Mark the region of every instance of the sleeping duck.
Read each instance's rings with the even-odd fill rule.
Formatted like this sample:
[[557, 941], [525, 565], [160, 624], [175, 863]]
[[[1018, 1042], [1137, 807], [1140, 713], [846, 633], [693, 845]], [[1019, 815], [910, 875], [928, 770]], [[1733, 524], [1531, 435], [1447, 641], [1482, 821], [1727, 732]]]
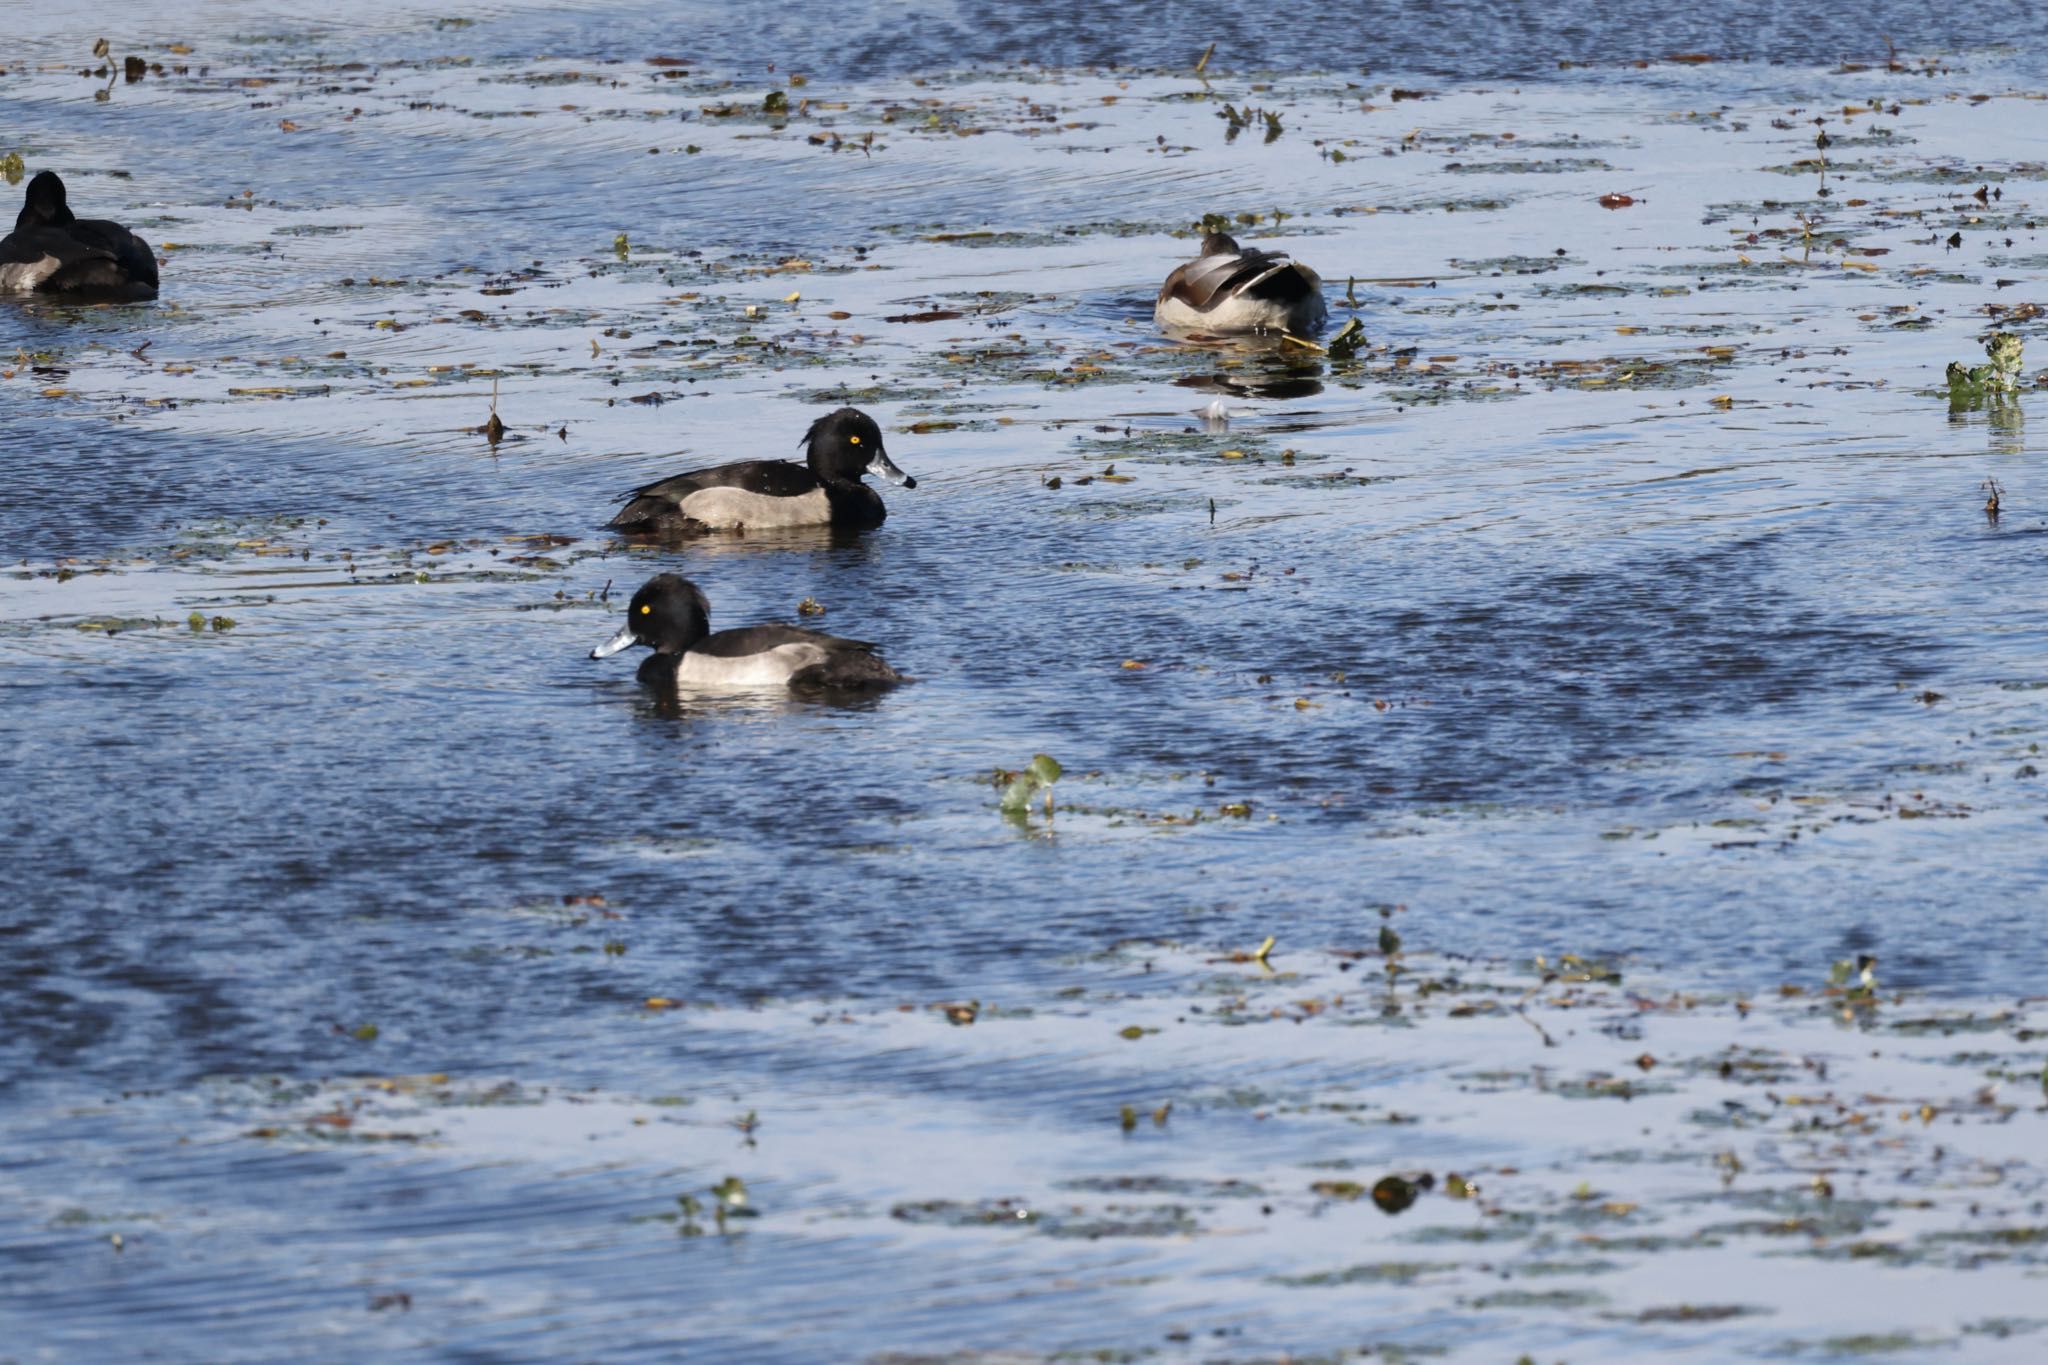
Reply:
[[863, 474], [873, 474], [911, 490], [917, 481], [896, 466], [884, 449], [880, 428], [866, 413], [846, 406], [817, 419], [806, 434], [807, 464], [778, 460], [743, 461], [674, 475], [629, 492], [625, 506], [607, 525], [633, 535], [653, 536], [712, 530], [745, 530], [827, 525], [867, 528], [882, 524], [887, 512], [879, 494], [861, 482]]
[[800, 688], [874, 688], [907, 681], [874, 653], [874, 645], [781, 624], [765, 624], [710, 633], [708, 601], [694, 583], [667, 572], [648, 580], [630, 600], [627, 624], [590, 654], [591, 659], [604, 658], [638, 643], [656, 651], [637, 670], [640, 681], [651, 685], [719, 689], [789, 686]]
[[14, 231], [0, 241], [0, 293], [76, 294], [131, 301], [153, 299], [158, 293], [158, 267], [148, 244], [129, 230], [106, 220], [78, 220], [68, 206], [64, 183], [54, 172], [42, 171], [31, 179]]
[[1317, 273], [1283, 254], [1242, 247], [1230, 236], [1216, 231], [1204, 237], [1198, 258], [1175, 268], [1165, 281], [1155, 303], [1155, 320], [1162, 329], [1174, 332], [1220, 332], [1275, 331], [1302, 334], [1320, 327], [1328, 315]]

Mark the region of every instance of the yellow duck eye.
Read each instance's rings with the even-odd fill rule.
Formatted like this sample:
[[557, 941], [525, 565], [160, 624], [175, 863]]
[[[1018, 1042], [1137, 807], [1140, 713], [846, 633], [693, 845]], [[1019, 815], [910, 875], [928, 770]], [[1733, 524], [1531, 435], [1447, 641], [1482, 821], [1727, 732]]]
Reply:
[[651, 614], [651, 604], [642, 604], [639, 610], [642, 615], [646, 615]]
[[857, 445], [861, 444], [861, 438], [857, 435], [849, 436], [850, 444]]

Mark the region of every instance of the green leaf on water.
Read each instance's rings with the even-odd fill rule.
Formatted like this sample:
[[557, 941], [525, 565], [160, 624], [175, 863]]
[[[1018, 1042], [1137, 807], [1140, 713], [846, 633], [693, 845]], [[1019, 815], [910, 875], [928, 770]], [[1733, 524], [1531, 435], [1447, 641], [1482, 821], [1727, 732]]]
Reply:
[[4, 177], [9, 185], [18, 184], [25, 175], [25, 162], [19, 152], [11, 152], [0, 158], [0, 177]]
[[1996, 332], [1984, 343], [1989, 363], [1970, 367], [1954, 361], [1948, 365], [1945, 376], [1953, 406], [1971, 407], [1980, 404], [1988, 398], [1995, 402], [2009, 401], [2019, 393], [2023, 356], [2023, 340], [2014, 333]]
[[1049, 755], [1041, 753], [1034, 756], [1029, 765], [1011, 778], [999, 802], [1000, 809], [1007, 814], [1022, 814], [1041, 792], [1045, 792], [1046, 812], [1050, 816], [1052, 808], [1050, 789], [1063, 772], [1062, 766]]
[[1385, 1176], [1372, 1187], [1371, 1196], [1376, 1206], [1389, 1215], [1398, 1214], [1414, 1204], [1418, 1191], [1415, 1183], [1396, 1175]]
[[373, 1041], [378, 1038], [380, 1030], [374, 1023], [365, 1023], [352, 1031], [351, 1036], [358, 1041]]
[[1878, 986], [1874, 973], [1877, 958], [1866, 954], [1856, 958], [1837, 961], [1830, 968], [1827, 985], [1841, 989], [1845, 998], [1854, 1001], [1873, 1000], [1877, 993]]

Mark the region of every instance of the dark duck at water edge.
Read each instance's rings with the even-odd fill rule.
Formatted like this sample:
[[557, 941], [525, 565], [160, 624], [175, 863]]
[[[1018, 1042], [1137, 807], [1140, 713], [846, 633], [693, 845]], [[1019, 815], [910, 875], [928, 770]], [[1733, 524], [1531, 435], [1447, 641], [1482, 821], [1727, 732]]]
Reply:
[[1242, 247], [1229, 235], [1217, 231], [1204, 237], [1198, 258], [1174, 269], [1163, 284], [1155, 304], [1155, 321], [1166, 332], [1181, 333], [1284, 332], [1299, 335], [1319, 329], [1328, 314], [1318, 273], [1282, 253]]
[[897, 467], [884, 448], [880, 429], [871, 417], [855, 408], [844, 407], [816, 419], [805, 436], [806, 461], [766, 460], [742, 461], [673, 475], [627, 493], [625, 506], [607, 525], [632, 535], [651, 536], [828, 525], [863, 529], [880, 525], [888, 515], [880, 495], [861, 481], [869, 473], [912, 490], [917, 481]]
[[598, 660], [637, 644], [656, 651], [638, 669], [637, 678], [644, 684], [718, 690], [776, 687], [804, 689], [871, 689], [908, 681], [874, 653], [875, 645], [782, 624], [768, 624], [710, 632], [708, 599], [691, 581], [666, 572], [647, 581], [629, 603], [626, 625], [589, 654]]
[[65, 185], [56, 173], [44, 170], [31, 179], [13, 232], [0, 241], [0, 292], [69, 295], [111, 301], [138, 301], [156, 298], [158, 291], [158, 265], [147, 243], [129, 230], [111, 221], [77, 219], [68, 205]]

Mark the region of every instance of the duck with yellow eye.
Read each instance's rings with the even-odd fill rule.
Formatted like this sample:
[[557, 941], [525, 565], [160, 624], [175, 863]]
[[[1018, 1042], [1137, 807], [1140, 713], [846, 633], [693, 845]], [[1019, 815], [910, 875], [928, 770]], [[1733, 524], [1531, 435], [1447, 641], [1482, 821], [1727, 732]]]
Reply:
[[908, 681], [875, 654], [875, 645], [777, 623], [710, 632], [708, 600], [693, 583], [672, 573], [654, 576], [637, 591], [629, 604], [626, 623], [616, 634], [590, 652], [593, 659], [604, 658], [637, 644], [655, 651], [638, 669], [639, 681], [653, 686], [716, 690], [785, 687], [801, 689], [871, 689]]
[[885, 450], [880, 429], [873, 419], [856, 408], [843, 407], [815, 420], [804, 437], [805, 464], [782, 460], [742, 461], [673, 475], [627, 493], [623, 509], [607, 524], [632, 536], [664, 537], [722, 531], [741, 531], [830, 525], [864, 530], [881, 524], [888, 514], [879, 494], [861, 481], [869, 473], [910, 490], [917, 482], [896, 465]]

